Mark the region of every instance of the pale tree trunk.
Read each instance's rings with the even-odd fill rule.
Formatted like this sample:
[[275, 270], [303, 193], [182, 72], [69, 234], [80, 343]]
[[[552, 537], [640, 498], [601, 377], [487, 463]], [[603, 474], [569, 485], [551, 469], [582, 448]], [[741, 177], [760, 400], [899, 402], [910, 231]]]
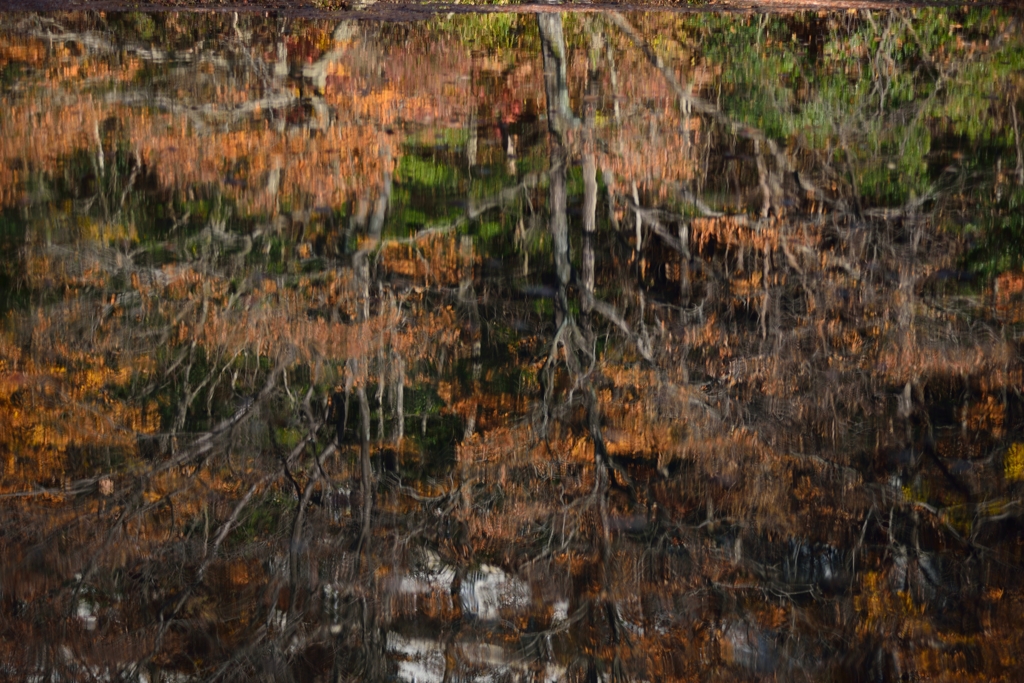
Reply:
[[538, 25], [541, 37], [548, 116], [549, 129], [562, 143], [565, 131], [573, 120], [568, 94], [566, 52], [561, 15], [554, 13], [538, 14]]
[[481, 372], [481, 323], [477, 298], [473, 282], [475, 259], [475, 253], [472, 237], [463, 236], [460, 247], [463, 275], [460, 283], [459, 296], [461, 304], [465, 307], [469, 322], [468, 329], [471, 345], [472, 363], [472, 374], [471, 399], [466, 411], [465, 420], [464, 439], [470, 438], [475, 431], [479, 401], [479, 380]]
[[466, 149], [466, 158], [468, 170], [471, 176], [473, 168], [477, 165], [478, 147], [478, 121], [475, 109], [471, 114], [468, 126], [468, 139]]
[[370, 436], [371, 422], [369, 405], [364, 384], [360, 383], [357, 389], [357, 395], [360, 411], [360, 458], [361, 474], [360, 485], [361, 507], [361, 527], [360, 548], [364, 549], [369, 541], [373, 500], [374, 479], [370, 459]]
[[404, 438], [404, 393], [405, 371], [405, 362], [401, 355], [397, 353], [393, 353], [394, 381], [394, 387], [392, 393], [392, 397], [394, 416], [394, 422], [392, 430], [394, 445], [399, 449]]
[[584, 148], [582, 165], [584, 189], [583, 214], [583, 262], [582, 266], [583, 292], [583, 310], [588, 312], [592, 309], [595, 283], [595, 265], [594, 242], [596, 237], [597, 179], [597, 172], [595, 156], [594, 119], [595, 115], [594, 98], [597, 94], [598, 80], [597, 62], [599, 45], [602, 41], [600, 33], [593, 33], [588, 72], [587, 96], [585, 100], [583, 138]]
[[567, 154], [564, 145], [564, 135], [572, 119], [569, 103], [566, 67], [565, 45], [561, 14], [538, 14], [538, 24], [541, 36], [550, 143], [549, 195], [550, 209], [550, 231], [552, 235], [556, 270], [559, 282], [558, 310], [556, 324], [560, 325], [567, 312], [566, 289], [571, 277], [568, 238], [566, 170]]
[[382, 190], [376, 201], [370, 221], [368, 234], [372, 245], [376, 245], [380, 240], [390, 202], [392, 191], [392, 175], [391, 171], [392, 157], [390, 146], [386, 143], [382, 146], [381, 155], [384, 169]]

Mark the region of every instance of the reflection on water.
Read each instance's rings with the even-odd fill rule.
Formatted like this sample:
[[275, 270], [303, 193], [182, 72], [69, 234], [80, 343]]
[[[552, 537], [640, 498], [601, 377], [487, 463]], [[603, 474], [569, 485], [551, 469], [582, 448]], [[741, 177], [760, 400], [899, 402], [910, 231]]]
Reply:
[[1024, 48], [1017, 14], [991, 9], [769, 15], [575, 14], [445, 16], [414, 24], [326, 23], [232, 14], [22, 14], [5, 17], [0, 38], [0, 308], [0, 453], [3, 457], [0, 583], [3, 676], [37, 680], [797, 680], [1012, 680], [1024, 628], [1022, 576], [1024, 451], [1021, 416], [1024, 230]]

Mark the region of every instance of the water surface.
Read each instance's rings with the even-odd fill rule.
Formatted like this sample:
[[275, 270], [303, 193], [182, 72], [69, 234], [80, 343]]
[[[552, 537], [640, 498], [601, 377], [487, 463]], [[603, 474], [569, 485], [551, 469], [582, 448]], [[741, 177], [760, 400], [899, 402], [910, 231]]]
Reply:
[[0, 22], [0, 559], [0, 670], [11, 679], [177, 681], [1013, 680], [1024, 633], [1022, 367], [1024, 264], [1024, 43], [1018, 14], [992, 7], [790, 14], [567, 13], [436, 16], [424, 22], [310, 21], [259, 14], [9, 13]]

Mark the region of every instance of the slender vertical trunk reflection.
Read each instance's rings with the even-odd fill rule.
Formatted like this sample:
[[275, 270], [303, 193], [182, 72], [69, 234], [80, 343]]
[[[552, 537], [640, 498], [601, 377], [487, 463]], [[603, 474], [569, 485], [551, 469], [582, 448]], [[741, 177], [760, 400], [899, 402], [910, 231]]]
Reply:
[[392, 188], [392, 155], [389, 143], [384, 142], [380, 153], [384, 168], [382, 189], [375, 203], [372, 215], [370, 219], [368, 234], [371, 243], [374, 247], [380, 240], [391, 200]]
[[475, 433], [479, 401], [481, 366], [481, 322], [476, 290], [473, 284], [475, 261], [475, 251], [472, 237], [463, 235], [460, 245], [460, 254], [462, 273], [459, 289], [459, 301], [467, 317], [467, 329], [471, 355], [470, 396], [464, 417], [465, 421], [462, 439], [468, 439]]
[[474, 167], [477, 165], [477, 161], [479, 138], [479, 125], [475, 109], [471, 114], [467, 125], [468, 133], [468, 138], [466, 146], [466, 160], [468, 172], [472, 175]]
[[[560, 311], [552, 353], [557, 353], [559, 343], [564, 348], [566, 369], [572, 384], [583, 391], [587, 413], [586, 428], [592, 442], [594, 483], [587, 501], [587, 514], [597, 518], [589, 535], [598, 555], [585, 558], [573, 571], [573, 598], [570, 605], [574, 612], [588, 616], [571, 630], [577, 640], [587, 643], [588, 656], [584, 660], [588, 678], [594, 678], [606, 664], [615, 670], [618, 654], [608, 655], [607, 645], [615, 646], [619, 640], [618, 607], [611, 595], [613, 577], [609, 494], [610, 490], [609, 455], [602, 435], [600, 405], [591, 373], [584, 374], [577, 353], [590, 353], [585, 348], [594, 337], [592, 316], [585, 316], [580, 328], [569, 313], [567, 287], [571, 278], [566, 201], [566, 174], [569, 161], [564, 136], [574, 120], [568, 101], [568, 86], [565, 76], [565, 45], [560, 16], [546, 14], [538, 17], [542, 41], [550, 152], [550, 225], [558, 283], [558, 303]], [[595, 53], [598, 41], [595, 36], [590, 58], [583, 127], [583, 240], [582, 307], [588, 311], [594, 308], [596, 211], [597, 195], [593, 99], [596, 82]]]
[[394, 376], [394, 383], [392, 394], [394, 416], [393, 417], [393, 441], [400, 454], [405, 432], [404, 424], [405, 418], [405, 360], [398, 352], [392, 352], [392, 360]]
[[374, 479], [370, 456], [370, 439], [371, 421], [369, 403], [365, 389], [365, 376], [356, 389], [360, 412], [360, 496], [361, 500], [360, 521], [360, 537], [359, 544], [360, 550], [366, 549], [370, 537], [374, 490]]
[[562, 15], [557, 13], [544, 13], [536, 16], [540, 33], [543, 59], [549, 130], [562, 142], [564, 134], [572, 123], [573, 117], [570, 106], [568, 88], [566, 47], [563, 30]]
[[549, 227], [552, 237], [556, 271], [559, 287], [556, 316], [556, 324], [560, 327], [567, 312], [566, 288], [571, 276], [568, 235], [566, 172], [567, 157], [564, 136], [573, 119], [569, 105], [565, 45], [561, 15], [554, 13], [538, 14], [537, 19], [541, 37], [550, 147], [549, 158], [549, 186], [550, 220]]
[[584, 103], [583, 130], [583, 160], [582, 165], [584, 189], [583, 206], [583, 262], [582, 267], [583, 309], [586, 313], [592, 309], [595, 283], [595, 266], [594, 243], [596, 238], [597, 220], [596, 210], [598, 192], [594, 124], [596, 106], [595, 101], [598, 95], [598, 62], [603, 41], [603, 35], [591, 28], [591, 47], [589, 53], [586, 95]]

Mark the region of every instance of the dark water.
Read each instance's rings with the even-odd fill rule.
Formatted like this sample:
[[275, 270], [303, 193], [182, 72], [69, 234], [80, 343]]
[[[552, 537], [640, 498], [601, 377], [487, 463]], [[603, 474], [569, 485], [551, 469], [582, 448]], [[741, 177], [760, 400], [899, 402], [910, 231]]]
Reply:
[[447, 15], [417, 23], [317, 22], [253, 14], [0, 14], [0, 676], [14, 680], [791, 681], [1016, 680], [1024, 637], [1022, 366], [1024, 224], [1024, 42], [1019, 14], [993, 7], [772, 15], [654, 14]]

